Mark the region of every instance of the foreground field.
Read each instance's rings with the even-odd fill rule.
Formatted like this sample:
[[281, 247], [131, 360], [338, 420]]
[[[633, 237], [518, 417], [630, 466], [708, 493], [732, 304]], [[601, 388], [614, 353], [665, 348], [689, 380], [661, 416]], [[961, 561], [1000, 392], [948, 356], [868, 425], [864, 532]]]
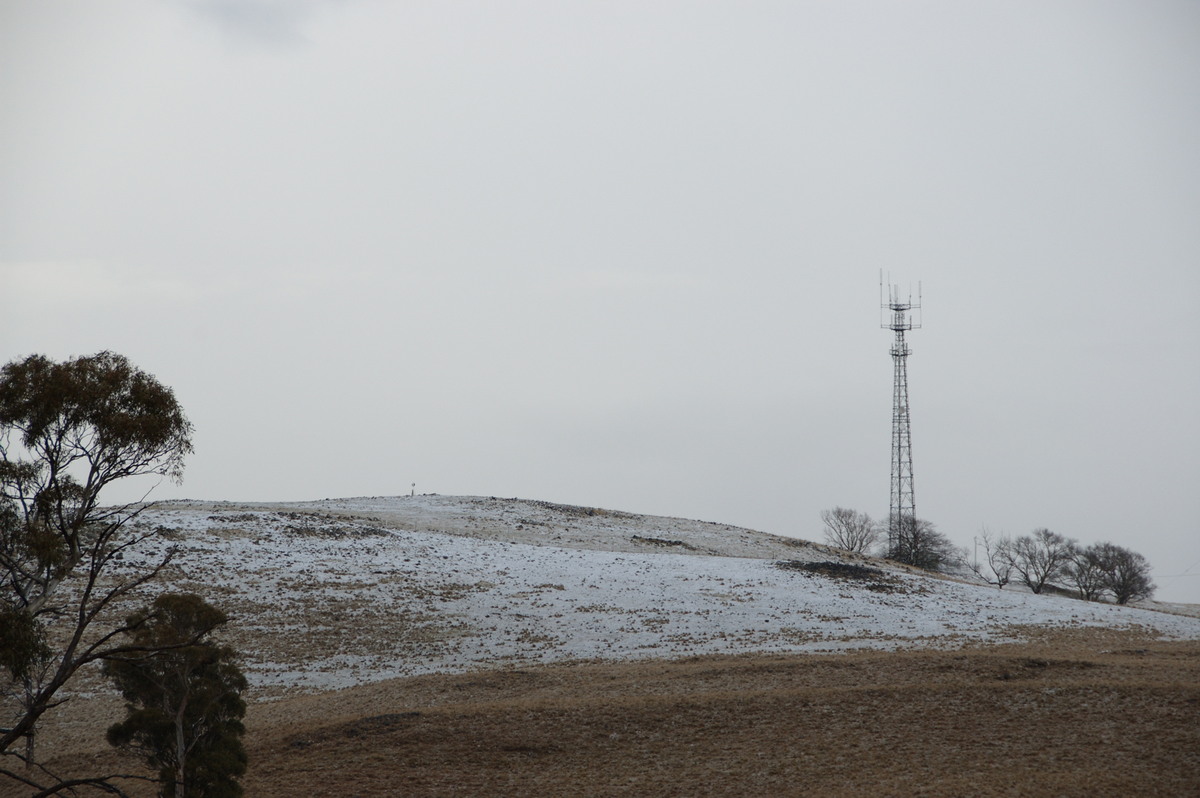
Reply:
[[[256, 704], [248, 717], [251, 770], [245, 781], [248, 796], [280, 796], [769, 795], [1194, 796], [1200, 793], [1200, 640], [1161, 642], [1133, 630], [1079, 629], [1030, 634], [1028, 643], [962, 649], [808, 655], [705, 657], [632, 663], [589, 663], [409, 678]], [[78, 726], [72, 748], [56, 758], [59, 766], [128, 768]], [[102, 729], [99, 710], [90, 723]]]

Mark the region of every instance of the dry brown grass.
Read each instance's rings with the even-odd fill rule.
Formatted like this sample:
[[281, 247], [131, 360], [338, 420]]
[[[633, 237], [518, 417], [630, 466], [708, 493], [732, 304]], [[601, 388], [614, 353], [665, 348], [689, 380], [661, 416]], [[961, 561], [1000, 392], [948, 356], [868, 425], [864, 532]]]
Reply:
[[[1023, 644], [948, 651], [862, 652], [842, 655], [709, 657], [637, 663], [592, 663], [407, 679], [253, 705], [248, 720], [251, 769], [245, 781], [248, 796], [671, 796], [766, 795], [1200, 796], [1200, 641], [1160, 642], [1132, 632], [1093, 629], [1046, 632]], [[91, 717], [68, 736], [48, 728], [45, 743], [58, 742], [54, 764], [65, 769], [130, 768], [94, 737], [117, 707], [95, 700]]]

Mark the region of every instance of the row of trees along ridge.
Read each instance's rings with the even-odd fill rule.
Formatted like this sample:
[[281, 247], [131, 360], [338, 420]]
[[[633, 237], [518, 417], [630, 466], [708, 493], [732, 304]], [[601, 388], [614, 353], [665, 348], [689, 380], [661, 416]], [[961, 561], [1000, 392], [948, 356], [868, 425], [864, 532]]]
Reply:
[[1151, 566], [1144, 556], [1127, 548], [1108, 542], [1103, 542], [1082, 546], [1075, 540], [1043, 528], [1021, 537], [996, 536], [984, 529], [980, 538], [984, 548], [984, 560], [973, 565], [973, 570], [987, 581], [1001, 588], [1015, 579], [1035, 593], [1041, 593], [1049, 586], [1068, 584], [1081, 598], [1092, 601], [1109, 600], [1122, 604], [1152, 598], [1156, 588], [1150, 576]]
[[[984, 561], [971, 564], [971, 568], [984, 580], [1001, 588], [1014, 581], [1024, 585], [1037, 595], [1052, 586], [1068, 585], [1082, 598], [1090, 601], [1111, 600], [1119, 604], [1151, 598], [1155, 590], [1149, 562], [1140, 554], [1109, 542], [1081, 546], [1077, 541], [1043, 528], [1016, 538], [993, 535], [985, 529], [980, 538], [985, 554]], [[867, 554], [876, 552], [889, 559], [935, 571], [966, 561], [965, 552], [957, 548], [929, 522], [921, 519], [905, 525], [888, 541], [887, 523], [874, 521], [868, 514], [843, 507], [822, 511], [825, 540], [830, 544], [852, 552]]]

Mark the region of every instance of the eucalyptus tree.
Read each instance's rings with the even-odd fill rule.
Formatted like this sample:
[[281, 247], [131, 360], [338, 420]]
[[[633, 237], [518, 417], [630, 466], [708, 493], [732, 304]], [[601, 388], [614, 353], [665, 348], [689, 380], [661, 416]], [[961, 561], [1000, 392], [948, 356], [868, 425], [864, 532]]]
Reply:
[[195, 594], [164, 594], [128, 620], [131, 641], [152, 653], [115, 654], [104, 662], [104, 673], [116, 683], [126, 700], [126, 719], [110, 727], [107, 736], [110, 744], [139, 752], [158, 773], [163, 798], [238, 798], [244, 793], [237, 779], [245, 772], [247, 758], [242, 742], [245, 703], [240, 696], [248, 685], [236, 662], [235, 651], [212, 641], [209, 635], [228, 621], [227, 615]]
[[[0, 609], [0, 774], [47, 793], [64, 783], [36, 766], [34, 741], [38, 719], [64, 701], [57, 694], [82, 666], [115, 655], [144, 649], [123, 635], [135, 628], [116, 611], [116, 604], [156, 577], [174, 555], [171, 551], [142, 567], [113, 568], [131, 549], [156, 533], [135, 529], [130, 521], [146, 507], [140, 502], [114, 506], [102, 506], [101, 492], [114, 482], [147, 474], [180, 481], [186, 455], [192, 452], [192, 427], [172, 390], [119, 355], [107, 351], [57, 362], [38, 354], [7, 363], [0, 373]], [[24, 760], [24, 773], [8, 767], [5, 761]]]

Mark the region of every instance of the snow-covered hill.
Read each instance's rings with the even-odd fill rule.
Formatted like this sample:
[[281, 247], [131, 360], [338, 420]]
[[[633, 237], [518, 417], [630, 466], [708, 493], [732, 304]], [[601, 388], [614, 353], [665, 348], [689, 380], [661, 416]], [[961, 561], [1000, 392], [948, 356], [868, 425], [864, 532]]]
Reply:
[[329, 689], [398, 676], [575, 659], [673, 657], [712, 653], [824, 651], [921, 645], [954, 646], [966, 642], [1021, 638], [1027, 626], [1142, 626], [1164, 636], [1200, 638], [1200, 619], [971, 584], [910, 572], [819, 545], [723, 525], [513, 499], [418, 496], [263, 505], [182, 501], [162, 503], [141, 515], [135, 523], [164, 533], [140, 549], [150, 558], [172, 545], [182, 549], [166, 578], [168, 589], [198, 592], [233, 616], [227, 637], [244, 655], [247, 674], [260, 698], [292, 690]]

